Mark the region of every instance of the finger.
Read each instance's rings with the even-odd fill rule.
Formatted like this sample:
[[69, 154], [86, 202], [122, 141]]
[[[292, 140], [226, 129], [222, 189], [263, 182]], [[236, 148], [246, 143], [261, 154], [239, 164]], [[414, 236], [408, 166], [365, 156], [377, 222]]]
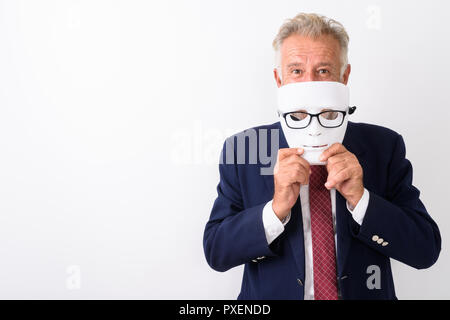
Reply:
[[288, 171], [284, 172], [279, 175], [277, 180], [279, 185], [286, 187], [297, 183], [300, 184], [308, 184], [309, 176], [304, 170], [297, 168], [293, 168], [293, 170]]
[[329, 178], [325, 184], [325, 187], [328, 189], [334, 188], [341, 183], [351, 178], [353, 172], [352, 168], [345, 167], [345, 168], [336, 173], [334, 176]]
[[[295, 148], [281, 148], [283, 149], [279, 149], [277, 153], [277, 158], [276, 163], [274, 169], [274, 174], [276, 174], [278, 173], [280, 168], [280, 164], [284, 159], [297, 153], [298, 154], [300, 153], [300, 150]], [[303, 151], [302, 149], [301, 153], [303, 153]]]
[[279, 169], [277, 173], [279, 179], [281, 180], [286, 179], [289, 184], [296, 182], [303, 182], [309, 179], [310, 172], [309, 163], [304, 159], [297, 155], [292, 155], [279, 163]]
[[309, 168], [305, 168], [302, 160], [299, 155], [291, 155], [290, 157], [286, 158], [275, 166], [277, 170], [274, 170], [275, 179], [280, 182], [280, 184], [286, 186], [290, 185], [294, 183], [304, 183], [305, 179], [309, 179]]
[[291, 177], [290, 175], [291, 180], [291, 184], [292, 183], [308, 184], [309, 178], [309, 173], [304, 171], [303, 169], [295, 169], [297, 170], [293, 171]]
[[289, 166], [295, 164], [299, 164], [304, 168], [305, 172], [310, 172], [310, 166], [309, 162], [302, 157], [297, 155], [293, 155], [287, 158], [286, 158], [281, 162], [283, 166]]
[[327, 169], [331, 168], [335, 165], [342, 162], [348, 162], [348, 153], [341, 153], [328, 158], [326, 166], [327, 166]]
[[330, 157], [340, 153], [346, 152], [347, 150], [342, 144], [338, 143], [334, 143], [334, 144], [325, 150], [324, 150], [319, 159], [321, 161], [327, 161]]
[[301, 156], [297, 155], [294, 154], [280, 161], [278, 161], [276, 162], [274, 170], [274, 174], [278, 175], [282, 175], [286, 170], [289, 171], [289, 167], [293, 165], [294, 164], [298, 164], [298, 160], [300, 157]]
[[287, 157], [288, 157], [295, 154], [299, 155], [303, 154], [304, 150], [301, 148], [283, 148], [278, 150], [277, 160], [280, 161]]
[[345, 161], [341, 161], [331, 165], [332, 164], [327, 164], [327, 168], [328, 172], [327, 182], [331, 182], [336, 175], [338, 173], [348, 167], [347, 163]]

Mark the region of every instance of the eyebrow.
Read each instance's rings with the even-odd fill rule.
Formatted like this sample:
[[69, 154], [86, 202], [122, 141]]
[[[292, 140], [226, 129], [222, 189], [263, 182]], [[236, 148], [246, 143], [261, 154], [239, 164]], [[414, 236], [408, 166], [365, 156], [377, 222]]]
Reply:
[[291, 67], [295, 67], [305, 65], [302, 63], [291, 63], [286, 67], [290, 68]]
[[[320, 67], [329, 66], [327, 67], [332, 67], [335, 66], [331, 63], [327, 62], [319, 62], [315, 67], [315, 68]], [[303, 63], [295, 62], [296, 63], [291, 63], [287, 65], [287, 68], [303, 66], [304, 65]]]
[[318, 66], [315, 67], [320, 67], [327, 66], [331, 67], [335, 66], [331, 63], [327, 62], [322, 62], [316, 65]]

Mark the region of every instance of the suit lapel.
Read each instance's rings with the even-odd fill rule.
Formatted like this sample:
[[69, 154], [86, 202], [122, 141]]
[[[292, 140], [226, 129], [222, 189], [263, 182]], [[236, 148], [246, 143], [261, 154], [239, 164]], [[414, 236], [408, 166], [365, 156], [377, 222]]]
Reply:
[[[287, 224], [285, 232], [291, 248], [292, 250], [293, 256], [297, 266], [297, 269], [300, 273], [300, 277], [304, 279], [305, 262], [304, 257], [304, 246], [303, 227], [302, 214], [300, 198], [299, 196], [297, 200], [292, 209], [291, 221]], [[281, 125], [278, 121], [275, 128], [279, 130], [279, 149], [284, 148], [289, 148], [287, 141], [281, 128]], [[274, 192], [274, 187], [273, 174], [271, 175], [265, 175], [264, 180], [271, 196]]]
[[300, 278], [304, 280], [306, 275], [304, 274], [305, 268], [305, 254], [304, 241], [303, 224], [301, 204], [300, 197], [298, 197], [296, 202], [291, 210], [291, 221], [287, 224], [285, 232], [286, 232], [295, 262], [297, 266], [297, 269], [300, 273]]
[[343, 276], [344, 269], [350, 248], [351, 244], [351, 239], [349, 227], [349, 217], [351, 220], [351, 215], [347, 211], [345, 198], [336, 190], [336, 226], [337, 248], [337, 269], [338, 277]]
[[[337, 243], [337, 258], [338, 276], [341, 277], [345, 269], [346, 261], [348, 257], [352, 241], [350, 229], [350, 219], [353, 219], [350, 212], [347, 209], [346, 200], [336, 189], [336, 221]], [[344, 139], [342, 144], [346, 147], [346, 149], [355, 155], [363, 168], [365, 172], [366, 160], [364, 156], [365, 151], [364, 147], [358, 139], [358, 135], [354, 132], [355, 128], [353, 123], [349, 122]]]

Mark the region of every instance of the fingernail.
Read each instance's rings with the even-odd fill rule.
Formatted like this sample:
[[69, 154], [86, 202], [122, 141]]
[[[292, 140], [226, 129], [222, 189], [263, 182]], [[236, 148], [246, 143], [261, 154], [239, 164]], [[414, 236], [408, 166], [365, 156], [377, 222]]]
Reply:
[[303, 148], [298, 148], [297, 151], [298, 149], [298, 153], [302, 153], [304, 151]]

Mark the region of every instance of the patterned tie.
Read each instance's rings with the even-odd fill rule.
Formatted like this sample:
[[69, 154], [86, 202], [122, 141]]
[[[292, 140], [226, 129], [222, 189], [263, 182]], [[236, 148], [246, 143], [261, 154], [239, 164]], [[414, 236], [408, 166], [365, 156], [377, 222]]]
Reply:
[[310, 176], [309, 185], [309, 192], [311, 219], [312, 245], [313, 253], [314, 294], [316, 300], [337, 300], [338, 296], [336, 266], [335, 238], [334, 236], [331, 206], [330, 192], [324, 185], [327, 179], [328, 174], [325, 166], [315, 165], [311, 167], [312, 172]]

